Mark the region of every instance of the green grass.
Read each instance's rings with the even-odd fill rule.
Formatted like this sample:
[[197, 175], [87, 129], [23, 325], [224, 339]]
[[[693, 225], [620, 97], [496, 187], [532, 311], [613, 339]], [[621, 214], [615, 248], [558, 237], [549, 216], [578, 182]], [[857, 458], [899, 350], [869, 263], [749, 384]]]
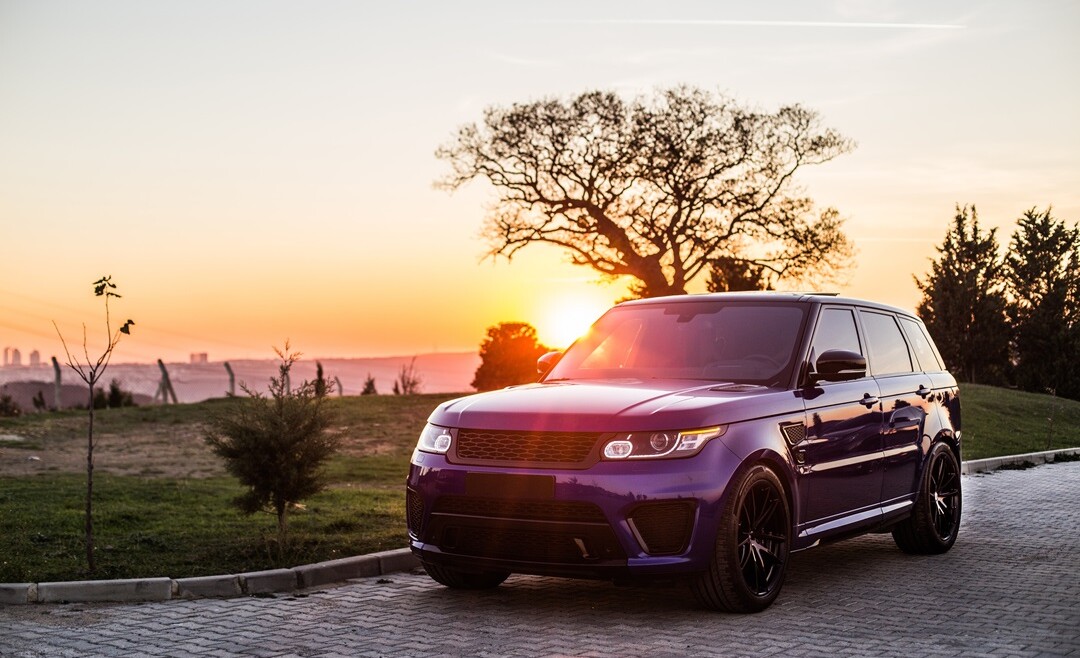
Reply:
[[[221, 400], [186, 405], [154, 406], [99, 411], [96, 421], [100, 434], [95, 479], [95, 529], [98, 571], [86, 574], [82, 532], [85, 476], [77, 459], [64, 469], [0, 477], [0, 582], [41, 582], [89, 578], [182, 577], [230, 573], [290, 566], [405, 546], [404, 488], [409, 456], [428, 413], [450, 395], [340, 397], [330, 400], [344, 448], [326, 467], [329, 489], [307, 501], [290, 516], [291, 546], [281, 551], [273, 541], [275, 525], [272, 515], [242, 516], [230, 503], [242, 489], [222, 471], [209, 477], [183, 477], [185, 463], [210, 454], [199, 438], [201, 425]], [[964, 459], [970, 459], [1080, 446], [1080, 402], [986, 386], [962, 385]], [[83, 450], [86, 413], [73, 411], [0, 420], [0, 434], [15, 434], [26, 440], [0, 443], [0, 463], [40, 453], [46, 461], [50, 450]], [[132, 468], [108, 472], [121, 456], [140, 450], [157, 457], [170, 455], [175, 467], [160, 466], [151, 478]]]
[[1001, 388], [970, 384], [961, 384], [961, 397], [963, 432], [963, 459], [970, 460], [1080, 446], [1080, 402], [1061, 398]]
[[[94, 511], [97, 571], [86, 574], [83, 538], [85, 475], [78, 464], [67, 472], [0, 477], [0, 582], [44, 582], [60, 580], [169, 576], [175, 578], [277, 568], [406, 547], [404, 488], [410, 454], [425, 420], [436, 405], [453, 395], [421, 395], [337, 398], [330, 400], [343, 441], [342, 451], [326, 466], [327, 490], [303, 502], [303, 507], [290, 512], [290, 544], [285, 550], [275, 544], [275, 519], [271, 514], [243, 515], [230, 503], [243, 489], [230, 477], [188, 478], [167, 475], [144, 477], [108, 473], [110, 457], [128, 449], [173, 450], [179, 472], [194, 448], [209, 452], [199, 441], [169, 441], [169, 437], [195, 434], [220, 399], [197, 404], [99, 410], [95, 424], [100, 433], [95, 472]], [[0, 457], [18, 460], [48, 449], [84, 449], [86, 411], [0, 419], [0, 434], [14, 434], [27, 439], [17, 443], [0, 443]]]
[[403, 547], [405, 543], [403, 495], [390, 489], [336, 487], [313, 497], [289, 516], [292, 540], [288, 549], [280, 552], [273, 540], [274, 522], [269, 515], [243, 516], [229, 503], [241, 490], [232, 479], [177, 480], [108, 476], [95, 477], [95, 527], [97, 571], [91, 576], [84, 571], [85, 551], [82, 532], [85, 479], [75, 475], [11, 478], [0, 481], [0, 534], [4, 537], [0, 563], [0, 582], [39, 582], [88, 578], [181, 577], [261, 570]]

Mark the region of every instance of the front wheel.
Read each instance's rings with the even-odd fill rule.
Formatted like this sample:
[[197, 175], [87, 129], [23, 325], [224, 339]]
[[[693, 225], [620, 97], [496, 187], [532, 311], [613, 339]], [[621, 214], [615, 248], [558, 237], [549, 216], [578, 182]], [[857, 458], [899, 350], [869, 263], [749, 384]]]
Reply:
[[449, 588], [475, 590], [489, 589], [497, 587], [509, 577], [509, 572], [501, 571], [467, 571], [451, 567], [429, 563], [425, 561], [423, 565], [429, 576], [437, 582]]
[[892, 534], [896, 545], [907, 554], [939, 554], [948, 551], [956, 541], [960, 523], [962, 506], [960, 468], [955, 455], [947, 444], [938, 443], [931, 450], [921, 481], [912, 515], [895, 527]]
[[764, 465], [751, 467], [735, 484], [722, 512], [713, 557], [708, 570], [692, 581], [692, 589], [699, 602], [707, 608], [738, 613], [753, 613], [766, 609], [778, 596], [785, 577], [791, 542], [791, 514], [783, 486], [775, 473]]

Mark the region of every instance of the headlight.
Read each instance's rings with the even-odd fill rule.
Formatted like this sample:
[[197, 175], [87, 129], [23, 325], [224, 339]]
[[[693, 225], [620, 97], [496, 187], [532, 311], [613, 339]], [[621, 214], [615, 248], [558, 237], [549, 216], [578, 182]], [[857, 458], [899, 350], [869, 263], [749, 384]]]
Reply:
[[682, 431], [637, 432], [619, 435], [604, 446], [603, 457], [610, 460], [660, 458], [676, 458], [694, 455], [710, 440], [722, 436], [726, 431], [727, 425], [702, 429]]
[[418, 440], [417, 449], [426, 452], [440, 454], [445, 454], [451, 446], [456, 435], [456, 429], [442, 427], [430, 424], [426, 424]]

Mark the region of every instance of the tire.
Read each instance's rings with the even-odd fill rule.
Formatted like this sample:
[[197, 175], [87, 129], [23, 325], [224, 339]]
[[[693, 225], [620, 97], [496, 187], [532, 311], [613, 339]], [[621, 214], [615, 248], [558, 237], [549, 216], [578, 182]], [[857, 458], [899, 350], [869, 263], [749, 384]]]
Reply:
[[510, 573], [502, 571], [466, 571], [452, 567], [423, 562], [423, 566], [430, 577], [437, 582], [447, 587], [455, 589], [477, 590], [490, 589], [497, 587], [509, 577]]
[[962, 504], [960, 469], [956, 456], [947, 444], [937, 443], [932, 448], [922, 475], [912, 515], [897, 525], [892, 532], [895, 543], [903, 552], [911, 554], [940, 554], [949, 550], [956, 541], [961, 518]]
[[777, 475], [766, 466], [758, 465], [748, 469], [733, 486], [722, 511], [712, 560], [707, 571], [699, 575], [691, 584], [695, 596], [702, 605], [711, 609], [737, 613], [756, 613], [769, 607], [779, 594], [786, 574], [791, 542], [791, 513], [784, 489]]

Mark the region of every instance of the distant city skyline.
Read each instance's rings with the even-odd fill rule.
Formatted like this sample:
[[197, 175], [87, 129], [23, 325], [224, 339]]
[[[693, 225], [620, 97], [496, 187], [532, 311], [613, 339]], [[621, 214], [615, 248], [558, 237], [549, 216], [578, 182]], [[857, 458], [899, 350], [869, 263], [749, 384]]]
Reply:
[[432, 187], [447, 169], [433, 154], [462, 124], [479, 120], [485, 107], [604, 88], [632, 96], [683, 83], [713, 89], [768, 111], [795, 102], [820, 112], [822, 122], [858, 143], [854, 152], [796, 175], [817, 205], [837, 207], [857, 251], [853, 268], [826, 289], [913, 309], [920, 298], [912, 276], [924, 276], [958, 204], [976, 204], [982, 227], [997, 227], [1003, 248], [1024, 210], [1052, 206], [1055, 218], [1080, 221], [1080, 38], [1080, 4], [1053, 0], [938, 3], [846, 0], [772, 3], [690, 2], [413, 3], [245, 1], [222, 3], [0, 0], [0, 344], [48, 357], [64, 353], [52, 321], [81, 355], [84, 322], [91, 354], [105, 340], [104, 315], [90, 282], [111, 274], [122, 297], [111, 304], [113, 330], [128, 317], [137, 323], [113, 357], [119, 362], [187, 361], [194, 352], [213, 359], [267, 358], [287, 339], [308, 358], [387, 356], [477, 350], [487, 327], [503, 321], [529, 321], [548, 344], [558, 348], [627, 291], [626, 281], [604, 282], [551, 248], [525, 248], [512, 262], [483, 260], [487, 247], [478, 235], [492, 190], [478, 183], [451, 195]]

